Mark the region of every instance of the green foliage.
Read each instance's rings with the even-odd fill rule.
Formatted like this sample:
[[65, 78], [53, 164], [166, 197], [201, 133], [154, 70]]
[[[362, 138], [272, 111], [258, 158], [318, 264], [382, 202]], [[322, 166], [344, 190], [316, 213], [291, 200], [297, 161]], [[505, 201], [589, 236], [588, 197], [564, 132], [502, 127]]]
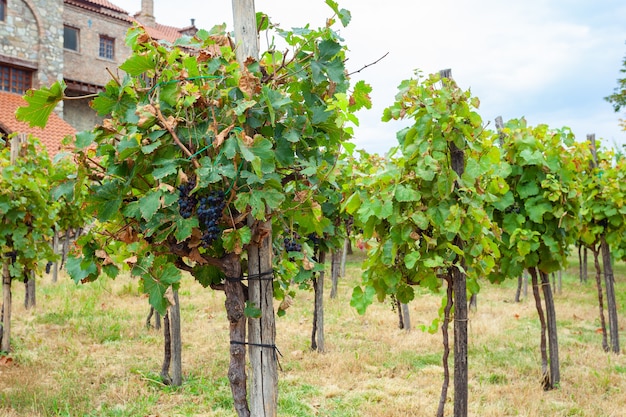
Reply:
[[[491, 272], [499, 253], [496, 228], [484, 208], [486, 203], [497, 200], [503, 192], [497, 187], [489, 192], [491, 183], [498, 180], [494, 173], [498, 171], [499, 151], [491, 145], [492, 137], [483, 129], [481, 119], [475, 110], [479, 101], [450, 80], [440, 80], [439, 76], [431, 76], [426, 79], [411, 79], [402, 83], [394, 105], [385, 110], [383, 120], [409, 118], [414, 123], [398, 133], [399, 146], [388, 160], [380, 160], [375, 157], [360, 160], [355, 170], [357, 189], [344, 203], [343, 208], [355, 217], [355, 223], [363, 228], [365, 239], [376, 238], [376, 243], [364, 264], [363, 285], [366, 289], [356, 288], [353, 294], [352, 305], [362, 312], [375, 294], [380, 302], [388, 295], [393, 295], [401, 302], [407, 303], [415, 296], [409, 285], [419, 285], [436, 292], [440, 284], [438, 276], [447, 274], [451, 267], [461, 268], [471, 280]], [[463, 150], [465, 170], [460, 177], [451, 167], [450, 156], [453, 147]]]
[[50, 115], [56, 106], [63, 98], [63, 94], [66, 87], [64, 81], [58, 81], [48, 88], [44, 86], [37, 90], [29, 89], [24, 97], [29, 105], [25, 107], [18, 108], [16, 115], [16, 119], [27, 122], [32, 126], [45, 127]]
[[54, 259], [50, 243], [59, 205], [53, 203], [50, 193], [50, 179], [53, 175], [54, 169], [45, 151], [41, 151], [41, 146], [37, 139], [29, 138], [27, 142], [20, 145], [19, 156], [11, 164], [10, 147], [0, 148], [0, 255], [4, 261], [8, 263], [10, 276], [21, 281], [24, 279], [24, 270], [39, 270], [39, 263], [45, 260]]
[[580, 214], [581, 222], [577, 235], [578, 239], [587, 246], [593, 248], [599, 244], [600, 236], [604, 235], [611, 248], [612, 256], [616, 259], [624, 259], [626, 255], [626, 240], [624, 239], [626, 219], [625, 197], [626, 193], [626, 161], [622, 158], [616, 158], [612, 150], [607, 150], [598, 145], [595, 161], [586, 143], [581, 145], [582, 160], [579, 171], [579, 181], [581, 185], [583, 201]]
[[[258, 239], [258, 223], [271, 218], [275, 228], [322, 236], [335, 232], [330, 216], [332, 204], [338, 214], [337, 185], [325, 185], [334, 178], [339, 155], [352, 135], [351, 125], [359, 124], [353, 113], [369, 104], [369, 86], [360, 82], [350, 92], [344, 64], [346, 47], [329, 25], [316, 30], [308, 28], [284, 31], [261, 14], [262, 28], [284, 38], [292, 50], [290, 58], [272, 46], [257, 60], [240, 65], [224, 27], [215, 27], [211, 32], [201, 31], [195, 37], [182, 39], [173, 46], [153, 40], [140, 28], [131, 28], [126, 41], [134, 53], [119, 67], [127, 73], [118, 80], [111, 80], [90, 105], [106, 120], [92, 131], [78, 134], [76, 142], [79, 173], [73, 190], [89, 190], [83, 211], [98, 220], [87, 236], [81, 237], [78, 251], [70, 256], [68, 270], [76, 282], [94, 281], [103, 272], [113, 277], [125, 268], [142, 277], [152, 305], [161, 312], [166, 306], [166, 289], [179, 281], [172, 267], [196, 273], [202, 285], [216, 284], [224, 275], [204, 268], [213, 264], [224, 271], [223, 259], [230, 253], [245, 258], [248, 245]], [[190, 217], [181, 215], [181, 187], [192, 183], [188, 198], [200, 200], [221, 191], [225, 194], [224, 209], [218, 213], [216, 239], [206, 239], [208, 226], [199, 215], [200, 203], [191, 203]], [[315, 264], [312, 247], [308, 253], [293, 254], [279, 274], [285, 281], [276, 286], [282, 296], [294, 276], [304, 279], [321, 268]], [[39, 120], [47, 109], [38, 102], [30, 102], [24, 116]], [[349, 21], [349, 13], [328, 2], [344, 25]], [[70, 183], [62, 185], [58, 192], [70, 192]], [[61, 93], [45, 101], [62, 98]], [[52, 88], [63, 92], [62, 84]]]
[[578, 170], [584, 163], [580, 158], [579, 148], [574, 144], [574, 137], [569, 129], [551, 130], [545, 124], [529, 128], [522, 119], [508, 121], [501, 133], [502, 141], [503, 164], [508, 167], [503, 175], [506, 185], [501, 189], [506, 190], [502, 200], [493, 203], [493, 216], [502, 229], [502, 260], [497, 271], [489, 277], [494, 281], [500, 281], [505, 278], [519, 276], [523, 269], [535, 267], [546, 273], [557, 271], [566, 265], [569, 245], [574, 243], [576, 229], [579, 225], [579, 213], [581, 202], [581, 193]]

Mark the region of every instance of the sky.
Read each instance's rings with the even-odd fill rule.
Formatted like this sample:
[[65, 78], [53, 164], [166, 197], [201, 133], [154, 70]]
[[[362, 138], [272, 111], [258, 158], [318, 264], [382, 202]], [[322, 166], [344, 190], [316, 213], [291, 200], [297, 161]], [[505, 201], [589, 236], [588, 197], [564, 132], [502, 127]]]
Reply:
[[[347, 71], [355, 71], [387, 54], [381, 61], [352, 76], [354, 82], [363, 79], [372, 86], [372, 109], [359, 112], [360, 126], [355, 129], [355, 144], [369, 152], [383, 154], [397, 144], [395, 134], [405, 123], [382, 123], [381, 118], [384, 109], [393, 104], [399, 82], [414, 76], [415, 69], [427, 75], [449, 67], [458, 85], [480, 99], [478, 112], [489, 129], [495, 129], [494, 120], [499, 115], [505, 120], [524, 117], [530, 125], [546, 124], [552, 128], [570, 127], [578, 140], [585, 140], [588, 134], [594, 134], [606, 146], [626, 144], [626, 133], [619, 127], [619, 118], [626, 118], [626, 113], [617, 114], [604, 98], [614, 92], [626, 52], [626, 0], [429, 0], [388, 0], [384, 2], [369, 0], [336, 0], [340, 7], [350, 11], [353, 18], [347, 27], [336, 26], [349, 49]], [[224, 23], [232, 30], [232, 2], [228, 0], [154, 0], [155, 17], [159, 23], [180, 27], [188, 26], [193, 17], [198, 28], [205, 29]], [[320, 27], [333, 13], [323, 0], [256, 0], [255, 7], [284, 29], [303, 26]], [[110, 0], [132, 14], [141, 10], [141, 0]]]

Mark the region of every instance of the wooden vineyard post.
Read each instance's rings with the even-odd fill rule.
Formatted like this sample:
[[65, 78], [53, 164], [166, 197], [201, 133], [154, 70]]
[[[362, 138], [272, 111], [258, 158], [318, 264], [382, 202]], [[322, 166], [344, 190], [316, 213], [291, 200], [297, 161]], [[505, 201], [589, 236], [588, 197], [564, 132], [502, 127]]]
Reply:
[[11, 325], [10, 321], [11, 317], [11, 305], [12, 301], [11, 288], [11, 277], [9, 271], [8, 264], [9, 260], [3, 261], [2, 274], [3, 302], [2, 305], [2, 327], [0, 330], [0, 351], [6, 352], [10, 352], [10, 339]]
[[[277, 352], [275, 344], [276, 332], [273, 298], [272, 231], [270, 219], [259, 223], [250, 217], [249, 222], [253, 232], [253, 237], [248, 247], [248, 299], [250, 304], [262, 312], [259, 318], [248, 318], [249, 335], [248, 341], [251, 369], [250, 400], [250, 413], [252, 417], [277, 417], [278, 385]], [[237, 59], [242, 66], [248, 58], [259, 59], [259, 45], [254, 0], [232, 0], [233, 17]]]
[[[56, 283], [58, 279], [59, 266], [58, 261], [55, 260], [51, 266], [52, 268], [52, 282]], [[53, 252], [58, 255], [58, 247], [59, 241], [58, 236], [58, 232], [55, 227], [53, 231], [54, 233], [52, 245], [53, 247]]]
[[[314, 305], [313, 322], [311, 342], [311, 350], [321, 352], [325, 352], [324, 325], [324, 313], [323, 300], [325, 271], [321, 270], [313, 282], [314, 290]], [[324, 265], [325, 261], [326, 253], [320, 250], [318, 257], [318, 260], [320, 264]]]
[[[610, 344], [611, 349], [615, 354], [620, 354], [619, 335], [619, 331], [616, 299], [614, 285], [614, 275], [612, 267], [612, 261], [610, 248], [606, 240], [606, 231], [600, 235], [600, 248], [602, 255], [602, 261], [604, 273], [604, 280], [606, 292], [609, 328]], [[595, 134], [588, 134], [587, 137], [593, 157], [593, 167], [596, 168], [598, 164], [595, 138]]]
[[556, 316], [553, 293], [550, 283], [548, 273], [539, 271], [542, 290], [546, 307], [546, 320], [548, 343], [549, 355], [550, 361], [549, 365], [550, 373], [550, 389], [560, 386], [560, 367], [557, 325]]
[[36, 289], [35, 272], [30, 270], [25, 270], [24, 275], [25, 290], [24, 305], [25, 309], [29, 309], [35, 307], [36, 307]]
[[182, 355], [181, 322], [180, 304], [179, 299], [178, 290], [173, 289], [173, 298], [174, 304], [170, 306], [170, 329], [172, 353], [172, 376], [171, 381], [173, 386], [182, 386]]
[[341, 274], [341, 259], [343, 255], [343, 251], [334, 249], [331, 256], [331, 285], [330, 298], [333, 299], [337, 297], [338, 281]]
[[[465, 266], [465, 261], [463, 257], [458, 261], [461, 268], [455, 267], [451, 268], [452, 283], [454, 294], [454, 414], [455, 417], [463, 417], [467, 416], [468, 395], [468, 332], [467, 333], [468, 322], [467, 284], [464, 270]], [[464, 151], [458, 148], [452, 140], [449, 144], [450, 160], [451, 166], [455, 173], [461, 178], [465, 170], [464, 155]], [[464, 246], [463, 240], [457, 236], [452, 243], [462, 251]], [[447, 69], [440, 72], [441, 77], [452, 80], [451, 70]], [[459, 186], [455, 181], [455, 187]]]

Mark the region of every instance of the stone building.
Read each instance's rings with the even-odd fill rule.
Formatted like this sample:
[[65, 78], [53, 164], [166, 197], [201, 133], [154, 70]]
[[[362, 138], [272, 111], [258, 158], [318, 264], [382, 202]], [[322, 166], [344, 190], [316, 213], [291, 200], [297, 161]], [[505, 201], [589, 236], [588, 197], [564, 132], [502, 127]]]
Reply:
[[176, 28], [160, 24], [155, 21], [153, 10], [153, 0], [142, 0], [142, 10], [134, 16], [107, 0], [0, 0], [0, 134], [19, 132], [39, 137], [47, 147], [50, 154], [55, 154], [60, 148], [60, 142], [66, 135], [73, 135], [77, 131], [90, 129], [100, 121], [95, 113], [88, 105], [89, 99], [66, 100], [55, 110], [46, 129], [32, 128], [14, 119], [15, 110], [24, 103], [21, 97], [29, 88], [37, 88], [50, 85], [56, 81], [64, 80], [67, 86], [66, 96], [79, 97], [100, 92], [113, 74], [120, 72], [117, 68], [131, 52], [124, 42], [127, 31], [136, 22], [142, 24], [153, 38], [172, 41], [185, 34], [192, 35], [197, 31], [193, 23], [188, 28]]

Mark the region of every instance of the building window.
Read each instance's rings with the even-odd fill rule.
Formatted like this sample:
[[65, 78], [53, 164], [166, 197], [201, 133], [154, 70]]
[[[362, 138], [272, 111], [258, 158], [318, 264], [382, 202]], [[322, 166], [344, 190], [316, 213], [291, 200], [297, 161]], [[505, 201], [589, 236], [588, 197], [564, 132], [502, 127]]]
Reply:
[[79, 30], [75, 28], [67, 26], [64, 26], [64, 49], [75, 51], [79, 51]]
[[0, 0], [0, 21], [4, 21], [6, 17], [6, 14], [7, 4], [6, 0]]
[[3, 65], [0, 65], [0, 90], [14, 93], [23, 94], [32, 87], [32, 71], [23, 69], [20, 69]]
[[99, 56], [106, 59], [113, 60], [114, 58], [114, 49], [115, 39], [107, 36], [101, 35], [100, 37], [99, 52]]

